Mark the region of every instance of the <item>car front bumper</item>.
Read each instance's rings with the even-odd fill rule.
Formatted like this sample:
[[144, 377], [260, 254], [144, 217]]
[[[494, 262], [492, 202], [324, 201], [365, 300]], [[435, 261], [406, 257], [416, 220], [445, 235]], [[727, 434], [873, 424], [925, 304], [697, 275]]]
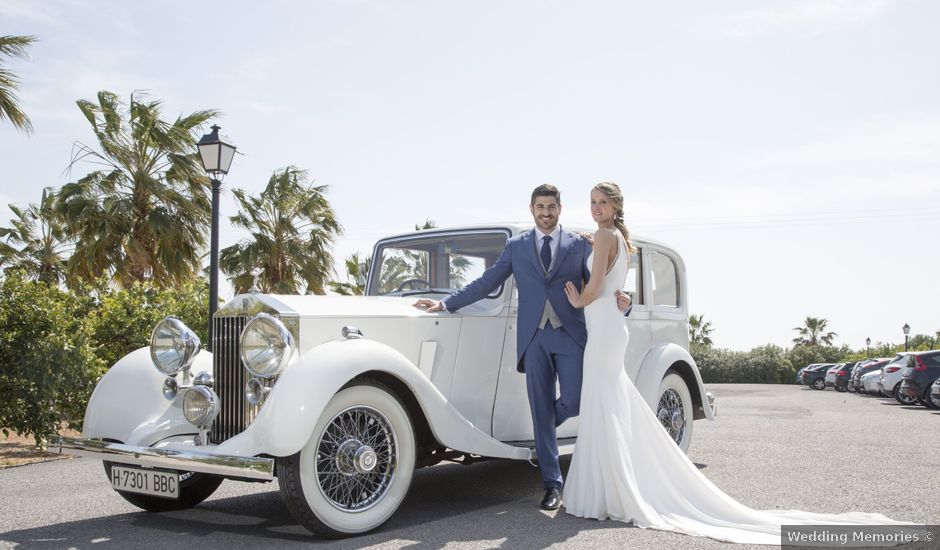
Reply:
[[190, 472], [197, 472], [234, 478], [268, 481], [274, 480], [274, 458], [248, 457], [216, 454], [193, 447], [192, 449], [140, 447], [102, 441], [98, 440], [60, 437], [56, 447], [50, 450], [57, 451], [61, 454], [89, 457], [121, 464], [161, 468]]

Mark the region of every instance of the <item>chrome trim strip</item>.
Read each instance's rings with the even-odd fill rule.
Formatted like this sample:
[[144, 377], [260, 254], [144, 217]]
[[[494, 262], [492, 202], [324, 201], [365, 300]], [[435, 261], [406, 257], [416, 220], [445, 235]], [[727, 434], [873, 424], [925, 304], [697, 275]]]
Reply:
[[213, 454], [194, 450], [186, 451], [133, 446], [106, 442], [99, 440], [59, 437], [58, 452], [64, 454], [89, 457], [117, 463], [198, 472], [222, 476], [270, 481], [274, 479], [274, 458], [268, 458]]

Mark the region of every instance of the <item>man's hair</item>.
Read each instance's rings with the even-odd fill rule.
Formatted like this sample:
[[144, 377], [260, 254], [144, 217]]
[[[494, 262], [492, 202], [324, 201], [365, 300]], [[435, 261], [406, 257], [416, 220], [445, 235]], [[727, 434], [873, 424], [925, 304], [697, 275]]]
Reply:
[[530, 201], [530, 205], [534, 205], [537, 197], [544, 196], [551, 196], [555, 198], [557, 204], [561, 205], [560, 192], [555, 186], [548, 184], [544, 184], [535, 188], [532, 193]]

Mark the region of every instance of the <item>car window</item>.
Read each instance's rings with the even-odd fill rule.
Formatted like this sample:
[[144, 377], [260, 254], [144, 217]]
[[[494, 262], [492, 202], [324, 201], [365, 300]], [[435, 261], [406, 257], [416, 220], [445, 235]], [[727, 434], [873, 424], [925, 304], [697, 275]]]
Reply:
[[642, 278], [637, 275], [642, 272], [642, 259], [641, 249], [637, 248], [637, 252], [631, 254], [629, 258], [629, 265], [623, 289], [623, 291], [630, 295], [634, 305], [641, 305], [645, 304], [642, 289]]
[[664, 254], [654, 251], [650, 253], [651, 267], [651, 278], [653, 301], [653, 306], [663, 306], [678, 307], [679, 303], [678, 299], [679, 295], [677, 270], [673, 260]]
[[[450, 293], [460, 289], [477, 278], [498, 259], [509, 237], [503, 232], [496, 233], [440, 234], [392, 242], [379, 247], [376, 254], [378, 262], [372, 270], [372, 282], [370, 293], [374, 295], [393, 295], [412, 294], [428, 291]], [[501, 286], [489, 296], [496, 297], [503, 291]]]

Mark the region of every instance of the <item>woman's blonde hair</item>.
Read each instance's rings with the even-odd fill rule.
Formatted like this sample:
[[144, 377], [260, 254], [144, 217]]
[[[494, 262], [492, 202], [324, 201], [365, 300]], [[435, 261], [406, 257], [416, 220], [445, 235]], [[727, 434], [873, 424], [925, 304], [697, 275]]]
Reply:
[[612, 182], [602, 182], [594, 186], [594, 189], [600, 191], [606, 195], [614, 209], [614, 224], [623, 236], [629, 253], [635, 253], [636, 249], [630, 239], [630, 234], [624, 222], [624, 200], [623, 195], [618, 185]]

